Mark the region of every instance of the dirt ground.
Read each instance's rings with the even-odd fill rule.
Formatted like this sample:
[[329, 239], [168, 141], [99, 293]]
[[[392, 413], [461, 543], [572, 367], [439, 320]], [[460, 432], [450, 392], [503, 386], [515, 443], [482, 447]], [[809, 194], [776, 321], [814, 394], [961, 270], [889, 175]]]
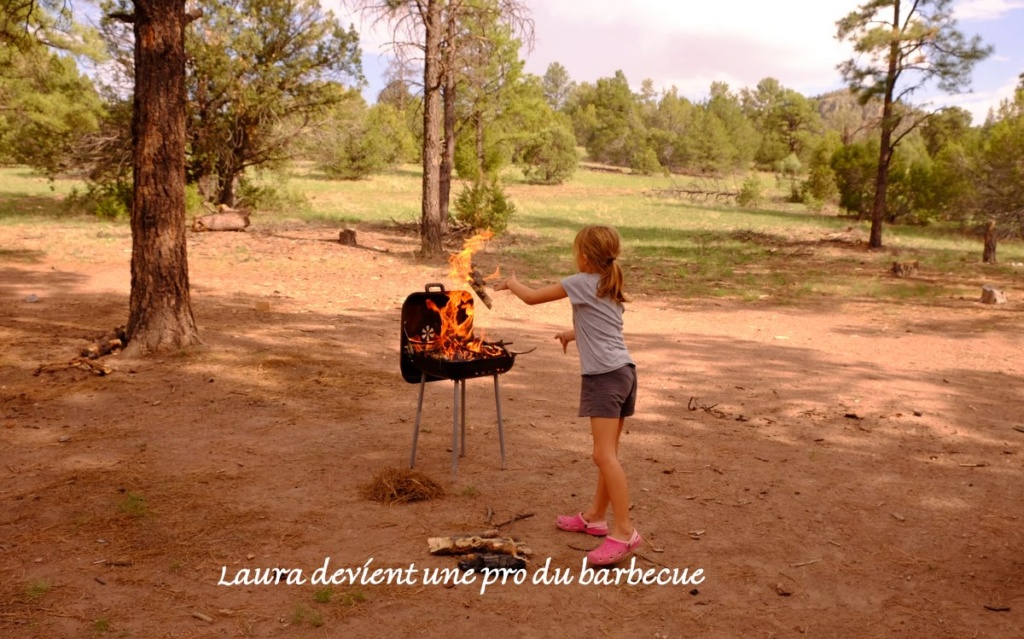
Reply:
[[[1008, 304], [989, 306], [967, 298], [935, 303], [833, 300], [792, 306], [722, 300], [675, 301], [640, 295], [628, 306], [625, 330], [641, 376], [638, 415], [627, 422], [621, 453], [631, 485], [634, 521], [647, 540], [631, 572], [584, 573], [581, 558], [597, 540], [555, 529], [554, 517], [586, 507], [595, 477], [587, 423], [575, 416], [579, 370], [573, 349], [565, 356], [552, 335], [571, 322], [568, 302], [530, 308], [500, 292], [490, 312], [477, 303], [477, 327], [526, 351], [500, 379], [508, 462], [500, 469], [493, 385], [488, 378], [467, 381], [468, 451], [451, 478], [451, 382], [428, 384], [416, 465], [448, 491], [442, 499], [402, 505], [367, 501], [358, 490], [384, 468], [404, 468], [409, 459], [418, 386], [402, 381], [398, 364], [400, 308], [407, 295], [446, 278], [446, 267], [415, 259], [416, 239], [384, 229], [360, 228], [358, 248], [338, 245], [337, 230], [302, 227], [191, 235], [189, 249], [194, 311], [206, 346], [197, 352], [144, 361], [104, 358], [113, 373], [103, 377], [77, 368], [33, 374], [40, 365], [67, 362], [92, 339], [127, 320], [130, 237], [123, 227], [0, 225], [0, 637], [666, 637], [1019, 638], [1024, 619], [1024, 431], [1024, 296], [1024, 280], [1017, 280]], [[428, 574], [455, 566], [455, 559], [428, 555], [428, 537], [478, 532], [498, 525], [533, 549], [523, 583], [426, 584]], [[286, 568], [295, 584], [237, 584], [269, 568]], [[328, 588], [312, 580], [327, 561], [329, 570], [369, 568]], [[573, 583], [542, 583], [547, 571]], [[677, 583], [636, 583], [659, 576]]]

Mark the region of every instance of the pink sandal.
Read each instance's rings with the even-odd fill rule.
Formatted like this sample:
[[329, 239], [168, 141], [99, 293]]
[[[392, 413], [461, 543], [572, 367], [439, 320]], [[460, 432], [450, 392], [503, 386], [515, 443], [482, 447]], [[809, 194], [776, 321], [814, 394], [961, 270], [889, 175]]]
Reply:
[[581, 532], [595, 536], [605, 536], [608, 532], [608, 528], [605, 521], [597, 522], [587, 522], [581, 512], [574, 515], [563, 515], [558, 517], [556, 521], [556, 525], [559, 529], [570, 532]]
[[610, 537], [606, 537], [603, 543], [597, 548], [591, 551], [587, 555], [587, 559], [590, 564], [602, 566], [614, 564], [621, 560], [634, 550], [642, 545], [643, 539], [638, 532], [634, 529], [628, 541], [624, 541]]

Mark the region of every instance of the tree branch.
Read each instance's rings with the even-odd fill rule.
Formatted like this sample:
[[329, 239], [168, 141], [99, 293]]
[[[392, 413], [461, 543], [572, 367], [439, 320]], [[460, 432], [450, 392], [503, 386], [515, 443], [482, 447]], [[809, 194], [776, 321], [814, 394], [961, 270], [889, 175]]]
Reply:
[[114, 20], [123, 23], [130, 24], [134, 24], [136, 18], [134, 12], [113, 12], [107, 15], [112, 20]]

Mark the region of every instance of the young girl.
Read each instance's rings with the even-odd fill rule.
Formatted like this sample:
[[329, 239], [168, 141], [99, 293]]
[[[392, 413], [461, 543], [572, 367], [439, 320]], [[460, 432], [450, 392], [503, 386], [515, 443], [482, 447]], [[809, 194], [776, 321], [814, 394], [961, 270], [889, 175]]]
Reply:
[[[508, 290], [530, 306], [569, 297], [573, 311], [573, 328], [554, 335], [566, 352], [568, 342], [577, 341], [582, 377], [579, 416], [590, 418], [593, 440], [593, 458], [598, 470], [597, 488], [589, 511], [557, 517], [556, 526], [562, 530], [606, 537], [602, 545], [587, 554], [590, 564], [605, 565], [616, 563], [642, 544], [643, 540], [631, 523], [627, 480], [618, 458], [618, 446], [625, 418], [634, 414], [637, 385], [635, 366], [626, 347], [622, 331], [623, 304], [626, 300], [623, 291], [623, 275], [617, 261], [620, 251], [620, 239], [615, 229], [607, 226], [586, 226], [577, 233], [573, 248], [578, 273], [564, 279], [559, 283], [535, 289], [518, 281], [514, 276], [494, 286], [494, 291]], [[610, 530], [604, 518], [609, 504], [615, 516]]]

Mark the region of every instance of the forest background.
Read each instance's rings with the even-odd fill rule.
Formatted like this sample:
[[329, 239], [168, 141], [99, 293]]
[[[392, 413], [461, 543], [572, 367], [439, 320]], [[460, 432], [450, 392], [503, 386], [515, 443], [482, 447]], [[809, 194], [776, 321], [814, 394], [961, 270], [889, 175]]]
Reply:
[[[483, 2], [458, 25], [466, 45], [455, 62], [445, 139], [452, 138], [451, 168], [462, 189], [452, 194], [454, 218], [473, 226], [502, 231], [515, 208], [502, 189], [502, 174], [516, 168], [528, 182], [556, 185], [568, 179], [583, 160], [635, 174], [679, 176], [680, 192], [731, 199], [742, 206], [764, 206], [771, 182], [785, 185], [785, 200], [813, 211], [836, 210], [860, 219], [870, 218], [877, 188], [881, 123], [889, 122], [898, 142], [890, 159], [884, 220], [891, 224], [952, 223], [970, 231], [993, 219], [1005, 238], [1024, 234], [1024, 179], [1019, 164], [1024, 152], [1024, 79], [1014, 97], [1003, 101], [980, 123], [961, 107], [930, 109], [913, 105], [914, 85], [887, 118], [878, 92], [839, 90], [807, 97], [770, 76], [747, 88], [713, 81], [704, 100], [689, 100], [674, 87], [660, 91], [646, 78], [635, 91], [621, 70], [592, 82], [574, 82], [565, 66], [553, 61], [541, 77], [523, 71], [534, 33], [526, 4]], [[194, 216], [204, 203], [261, 210], [302, 207], [302, 196], [281, 187], [295, 170], [317, 172], [330, 179], [358, 180], [423, 158], [422, 49], [393, 13], [385, 17], [372, 2], [353, 3], [350, 7], [391, 19], [393, 56], [389, 79], [372, 104], [365, 99], [359, 34], [316, 3], [269, 0], [194, 3], [204, 16], [187, 27], [188, 74], [187, 155], [188, 208]], [[127, 217], [131, 206], [131, 92], [133, 68], [131, 26], [117, 19], [129, 5], [102, 2], [96, 29], [84, 25], [68, 4], [32, 2], [36, 38], [23, 38], [4, 48], [0, 84], [0, 161], [30, 166], [48, 177], [76, 177], [85, 185], [68, 200], [72, 205], [102, 217]], [[977, 41], [979, 59], [990, 53]]]

